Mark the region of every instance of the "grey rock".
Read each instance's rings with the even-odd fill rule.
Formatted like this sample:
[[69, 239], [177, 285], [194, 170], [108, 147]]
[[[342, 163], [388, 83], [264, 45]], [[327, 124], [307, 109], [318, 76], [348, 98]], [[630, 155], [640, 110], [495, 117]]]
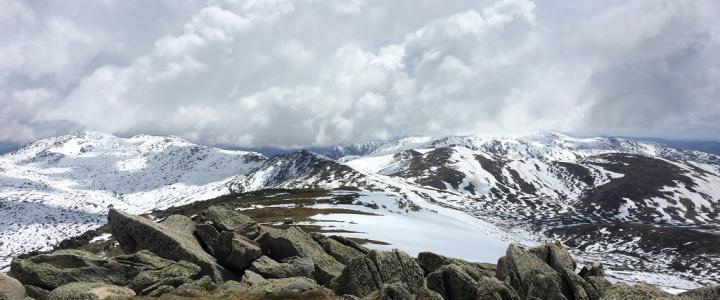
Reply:
[[190, 219], [183, 216], [170, 216], [161, 224], [155, 223], [148, 219], [111, 209], [108, 215], [108, 222], [110, 230], [125, 252], [132, 252], [144, 249], [148, 250], [164, 258], [174, 260], [185, 260], [195, 263], [201, 267], [203, 275], [210, 275], [215, 281], [220, 282], [225, 278], [232, 278], [233, 274], [217, 263], [216, 259], [203, 250], [201, 246], [192, 234], [194, 228]]
[[200, 267], [192, 263], [185, 261], [180, 261], [158, 270], [152, 270], [142, 271], [129, 282], [128, 287], [145, 296], [149, 291], [145, 291], [150, 287], [159, 283], [163, 283], [163, 285], [172, 285], [165, 282], [169, 281], [177, 282], [181, 280], [176, 278], [185, 278], [185, 281], [190, 281], [200, 273]]
[[514, 289], [506, 283], [502, 282], [497, 279], [493, 277], [484, 277], [477, 281], [477, 300], [521, 300], [520, 296], [516, 293]]
[[177, 287], [177, 290], [204, 291], [211, 291], [216, 290], [217, 286], [210, 276], [204, 276], [197, 280], [187, 283], [181, 285]]
[[446, 265], [441, 267], [427, 276], [427, 287], [431, 290], [436, 292], [441, 295], [444, 299], [453, 300], [468, 300], [475, 299], [478, 292], [477, 281], [465, 272], [458, 265]]
[[314, 275], [317, 282], [324, 284], [338, 275], [342, 272], [344, 265], [325, 252], [321, 245], [312, 239], [311, 235], [294, 226], [286, 230], [277, 229], [263, 226], [262, 229], [263, 232], [257, 239], [266, 255], [276, 260], [281, 260], [295, 256], [311, 259], [314, 263], [315, 270]]
[[312, 260], [308, 258], [295, 257], [287, 258], [281, 263], [278, 262], [267, 256], [263, 255], [252, 263], [250, 270], [260, 275], [265, 278], [276, 278], [299, 277], [313, 277], [314, 269], [314, 264]]
[[418, 263], [428, 275], [444, 266], [453, 264], [458, 266], [466, 273], [476, 280], [478, 280], [483, 277], [495, 277], [495, 271], [496, 267], [495, 264], [470, 262], [460, 259], [447, 257], [430, 252], [422, 252], [418, 254]]
[[304, 277], [290, 277], [292, 278], [273, 279], [267, 280], [260, 284], [252, 286], [248, 289], [248, 293], [260, 299], [331, 299], [335, 297], [332, 291], [319, 285], [312, 279]]
[[73, 282], [54, 289], [48, 296], [48, 300], [84, 300], [107, 299], [131, 299], [136, 295], [134, 291], [128, 288], [119, 286], [100, 283], [77, 282]]
[[312, 234], [313, 239], [321, 245], [325, 251], [339, 262], [343, 264], [348, 263], [352, 258], [361, 257], [367, 254], [369, 250], [343, 237], [333, 236], [330, 237], [317, 233]]
[[242, 235], [227, 231], [220, 232], [213, 226], [206, 224], [197, 225], [196, 233], [207, 247], [209, 251], [222, 265], [235, 272], [240, 273], [250, 266], [250, 264], [262, 254], [261, 248], [254, 242]]
[[371, 251], [364, 257], [359, 257], [351, 260], [342, 272], [340, 276], [334, 279], [329, 285], [338, 295], [347, 294], [364, 297], [381, 288], [384, 284], [398, 282], [404, 286], [410, 293], [415, 294], [423, 288], [424, 276], [422, 268], [417, 264], [413, 258], [406, 254], [397, 250], [391, 251]]
[[51, 291], [40, 287], [30, 285], [26, 285], [25, 288], [27, 295], [27, 297], [38, 300], [46, 300], [48, 296]]
[[155, 287], [145, 295], [149, 297], [158, 297], [171, 293], [175, 291], [175, 287], [168, 285], [160, 285], [156, 287]]
[[512, 286], [521, 297], [526, 298], [535, 297], [549, 300], [553, 299], [562, 300], [568, 299], [562, 292], [561, 286], [562, 280], [558, 273], [539, 257], [543, 256], [527, 251], [519, 245], [511, 244], [506, 251], [506, 256], [502, 257], [498, 262], [496, 274], [498, 279], [505, 281]]
[[590, 276], [604, 276], [604, 269], [602, 263], [598, 261], [596, 261], [592, 263], [583, 267], [579, 273], [580, 276], [584, 278]]
[[126, 284], [127, 280], [125, 276], [126, 268], [119, 263], [105, 259], [85, 251], [77, 250], [61, 250], [46, 254], [42, 254], [23, 259], [17, 258], [12, 261], [9, 275], [17, 279], [24, 284], [40, 287], [45, 289], [52, 290], [63, 285], [74, 282], [97, 282], [101, 283], [122, 285]]
[[260, 275], [250, 270], [246, 270], [243, 275], [241, 279], [240, 284], [246, 287], [249, 287], [261, 284], [265, 282], [267, 280]]
[[26, 290], [24, 286], [16, 279], [9, 276], [3, 273], [0, 273], [0, 300], [21, 300], [25, 298], [26, 294]]
[[212, 206], [202, 213], [201, 214], [201, 218], [212, 223], [217, 228], [222, 231], [233, 231], [254, 240], [260, 233], [260, 228], [254, 220], [247, 216], [239, 212], [227, 209], [221, 206]]

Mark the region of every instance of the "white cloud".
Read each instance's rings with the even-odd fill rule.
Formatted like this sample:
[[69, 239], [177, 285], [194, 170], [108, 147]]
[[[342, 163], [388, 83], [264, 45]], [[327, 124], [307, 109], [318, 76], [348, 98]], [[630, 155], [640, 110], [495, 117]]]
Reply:
[[0, 37], [6, 42], [0, 48], [0, 141], [22, 142], [83, 128], [122, 134], [146, 133], [173, 134], [204, 143], [243, 146], [274, 146], [289, 147], [341, 143], [416, 134], [480, 134], [513, 131], [563, 130], [578, 133], [600, 133], [720, 139], [720, 71], [718, 20], [710, 11], [718, 11], [720, 5], [712, 1], [681, 1], [585, 2], [510, 0], [491, 1], [369, 0], [247, 0], [130, 2], [109, 0], [101, 3], [33, 2], [0, 0]]

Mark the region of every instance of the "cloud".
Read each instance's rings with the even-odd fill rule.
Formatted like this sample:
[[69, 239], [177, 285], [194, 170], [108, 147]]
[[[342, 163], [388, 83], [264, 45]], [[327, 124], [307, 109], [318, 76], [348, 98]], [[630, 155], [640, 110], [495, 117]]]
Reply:
[[241, 146], [301, 147], [364, 141], [407, 135], [483, 134], [553, 130], [582, 134], [609, 134], [720, 139], [720, 70], [718, 21], [711, 12], [720, 10], [715, 1], [680, 1], [584, 2], [512, 0], [489, 1], [369, 0], [277, 0], [157, 1], [138, 3], [115, 0], [88, 3], [53, 1], [41, 4], [27, 1], [0, 0], [0, 37], [7, 42], [0, 45], [0, 141], [20, 143], [81, 129], [97, 130], [124, 135], [140, 133], [173, 134], [201, 143]]

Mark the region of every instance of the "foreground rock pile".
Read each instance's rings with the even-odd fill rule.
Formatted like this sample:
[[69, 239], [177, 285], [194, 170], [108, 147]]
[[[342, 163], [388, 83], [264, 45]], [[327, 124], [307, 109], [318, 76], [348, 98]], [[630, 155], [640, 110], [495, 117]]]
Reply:
[[720, 288], [712, 287], [690, 291], [677, 296], [647, 285], [612, 284], [605, 279], [602, 265], [598, 262], [583, 267], [576, 273], [577, 265], [568, 252], [557, 242], [529, 248], [511, 244], [497, 264], [475, 263], [427, 252], [412, 257], [400, 251], [383, 251], [369, 250], [345, 238], [305, 232], [298, 227], [280, 229], [260, 225], [241, 213], [215, 206], [192, 218], [175, 214], [159, 222], [113, 210], [107, 215], [110, 232], [125, 254], [112, 257], [104, 257], [80, 250], [68, 249], [18, 258], [13, 261], [9, 275], [0, 275], [0, 299], [121, 299], [158, 297], [168, 299], [474, 299], [510, 300], [533, 299], [720, 299]]

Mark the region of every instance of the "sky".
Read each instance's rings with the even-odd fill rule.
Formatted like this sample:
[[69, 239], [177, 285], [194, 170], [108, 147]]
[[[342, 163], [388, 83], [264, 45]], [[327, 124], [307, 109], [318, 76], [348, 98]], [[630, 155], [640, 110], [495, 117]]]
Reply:
[[240, 147], [302, 147], [332, 145], [413, 135], [488, 135], [545, 131], [557, 131], [579, 135], [610, 135], [711, 140], [720, 141], [720, 2], [714, 0], [630, 1], [430, 0], [154, 0], [42, 1], [0, 0], [0, 121], [0, 144], [17, 144], [86, 129], [124, 136], [136, 134], [171, 134], [199, 143]]

